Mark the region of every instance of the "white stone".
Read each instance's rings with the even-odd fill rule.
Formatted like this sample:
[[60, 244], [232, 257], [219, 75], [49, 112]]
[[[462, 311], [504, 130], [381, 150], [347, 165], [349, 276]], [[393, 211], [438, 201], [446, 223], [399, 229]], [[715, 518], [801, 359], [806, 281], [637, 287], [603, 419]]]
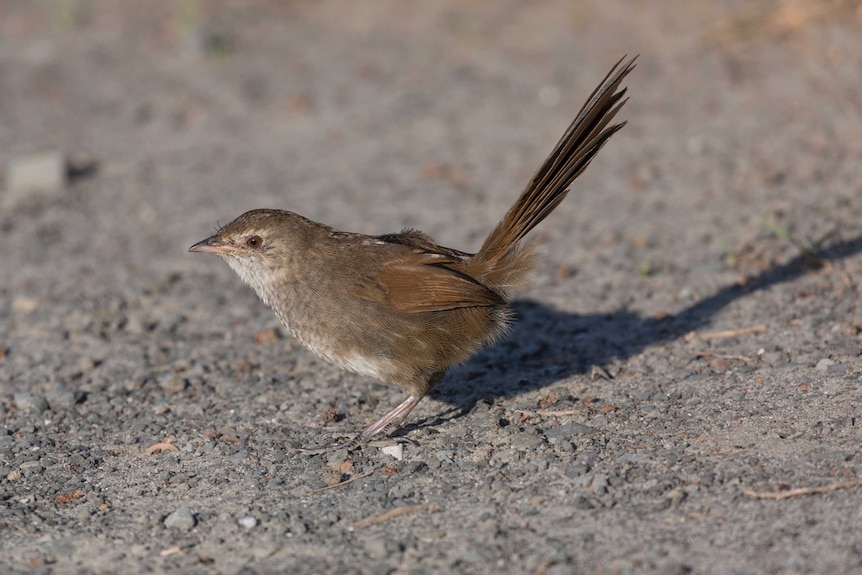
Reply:
[[23, 194], [34, 192], [49, 193], [55, 193], [63, 189], [66, 184], [66, 166], [62, 154], [58, 152], [44, 152], [17, 157], [11, 160], [7, 166], [6, 181], [6, 193], [9, 198], [21, 198]]
[[399, 443], [398, 444], [390, 445], [381, 448], [381, 451], [386, 454], [391, 456], [397, 460], [403, 460], [403, 445]]

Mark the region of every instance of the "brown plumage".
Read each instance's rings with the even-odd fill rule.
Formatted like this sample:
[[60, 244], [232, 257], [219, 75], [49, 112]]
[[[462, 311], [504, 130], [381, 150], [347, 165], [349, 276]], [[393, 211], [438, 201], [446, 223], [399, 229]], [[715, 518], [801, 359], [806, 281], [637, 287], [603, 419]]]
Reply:
[[439, 246], [429, 236], [414, 230], [377, 236], [338, 232], [296, 214], [280, 210], [255, 210], [245, 213], [190, 249], [220, 255], [278, 316], [290, 333], [315, 353], [347, 370], [398, 385], [407, 391], [410, 397], [350, 441], [307, 452], [344, 447], [351, 448], [395, 429], [452, 366], [462, 362], [504, 333], [512, 318], [506, 302], [510, 288], [524, 281], [535, 261], [534, 251], [521, 240], [557, 206], [608, 139], [625, 124], [610, 124], [625, 102], [621, 83], [634, 66], [634, 59], [617, 63], [591, 96], [510, 210], [474, 254]]

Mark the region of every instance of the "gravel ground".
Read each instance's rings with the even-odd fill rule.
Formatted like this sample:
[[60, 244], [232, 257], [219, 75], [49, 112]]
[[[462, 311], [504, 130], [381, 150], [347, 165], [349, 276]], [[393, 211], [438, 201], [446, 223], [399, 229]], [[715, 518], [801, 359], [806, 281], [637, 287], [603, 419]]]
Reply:
[[[857, 2], [601, 2], [368, 4], [363, 10], [342, 2], [4, 2], [0, 8], [0, 158], [7, 182], [0, 192], [0, 571], [7, 573], [857, 573], [862, 571], [862, 489], [860, 485], [862, 213], [862, 10]], [[543, 262], [514, 305], [521, 319], [508, 338], [452, 372], [410, 418], [405, 443], [312, 457], [289, 452], [354, 432], [402, 399], [401, 390], [338, 371], [285, 337], [274, 317], [220, 260], [186, 253], [187, 247], [248, 208], [286, 208], [342, 229], [377, 234], [415, 226], [453, 248], [476, 249], [611, 64], [625, 54], [641, 53], [623, 115], [630, 123], [602, 152], [565, 203], [539, 229]]]

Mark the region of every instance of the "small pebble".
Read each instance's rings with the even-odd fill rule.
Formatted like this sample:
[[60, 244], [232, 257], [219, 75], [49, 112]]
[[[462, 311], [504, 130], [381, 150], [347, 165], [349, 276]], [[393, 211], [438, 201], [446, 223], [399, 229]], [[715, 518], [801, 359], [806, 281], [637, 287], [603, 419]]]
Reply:
[[48, 402], [44, 396], [38, 395], [27, 392], [20, 392], [15, 394], [14, 395], [14, 401], [17, 407], [22, 411], [41, 413], [48, 409]]
[[603, 475], [596, 475], [591, 483], [591, 486], [594, 492], [599, 495], [607, 493], [607, 488], [610, 482], [607, 476]]
[[785, 353], [781, 352], [766, 352], [761, 355], [762, 362], [768, 365], [773, 366], [787, 362], [787, 357]]
[[96, 363], [94, 359], [90, 357], [84, 356], [79, 359], [79, 369], [83, 372], [88, 372], [94, 369], [96, 365]]
[[70, 538], [61, 538], [44, 542], [41, 546], [44, 551], [54, 559], [71, 557], [77, 551], [74, 539]]
[[20, 199], [32, 192], [55, 193], [61, 190], [66, 184], [66, 165], [62, 154], [53, 150], [52, 152], [36, 153], [17, 157], [11, 160], [7, 166], [6, 190], [9, 196], [6, 200]]
[[391, 456], [397, 460], [403, 460], [403, 445], [399, 443], [400, 444], [391, 445], [380, 448], [383, 453]]
[[590, 469], [588, 465], [584, 464], [572, 464], [574, 465], [567, 466], [565, 470], [565, 476], [572, 478], [577, 477], [588, 473]]
[[238, 519], [237, 522], [238, 524], [246, 529], [251, 529], [257, 526], [257, 519], [253, 516], [245, 516]]
[[39, 461], [27, 461], [22, 463], [19, 467], [21, 471], [25, 474], [41, 473], [44, 469], [42, 465]]
[[821, 372], [827, 372], [831, 366], [835, 364], [835, 362], [828, 358], [822, 358], [816, 363], [815, 370]]
[[189, 510], [180, 508], [174, 511], [165, 518], [163, 522], [165, 527], [185, 531], [192, 529], [195, 525], [196, 521], [193, 515]]
[[849, 375], [852, 371], [849, 363], [835, 363], [827, 369], [827, 374], [836, 376], [843, 375]]
[[415, 460], [406, 464], [402, 469], [402, 474], [409, 475], [417, 472], [427, 467], [424, 461], [419, 460]]
[[37, 310], [41, 304], [40, 300], [35, 298], [21, 297], [16, 297], [12, 303], [12, 309], [17, 312], [21, 312], [28, 313]]
[[363, 541], [363, 546], [366, 553], [371, 559], [381, 559], [387, 555], [386, 543], [384, 539], [380, 538], [370, 538]]
[[51, 390], [46, 394], [46, 398], [48, 405], [53, 412], [58, 412], [68, 410], [74, 407], [77, 402], [77, 395], [74, 391], [63, 386], [58, 386]]
[[558, 427], [545, 430], [545, 436], [550, 439], [556, 439], [566, 437], [573, 435], [591, 434], [600, 431], [595, 428], [585, 425], [577, 423], [569, 423], [558, 426]]

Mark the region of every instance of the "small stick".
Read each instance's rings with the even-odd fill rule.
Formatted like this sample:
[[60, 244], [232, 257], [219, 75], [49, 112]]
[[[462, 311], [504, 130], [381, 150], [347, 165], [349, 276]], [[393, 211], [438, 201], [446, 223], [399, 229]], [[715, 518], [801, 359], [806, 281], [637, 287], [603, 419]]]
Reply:
[[754, 360], [746, 356], [740, 355], [735, 355], [721, 354], [713, 352], [706, 351], [696, 352], [696, 357], [711, 357], [721, 359], [738, 360], [742, 361], [746, 363], [750, 363]]
[[538, 410], [534, 411], [517, 409], [513, 411], [528, 416], [559, 416], [578, 415], [582, 413], [582, 410], [578, 409], [560, 410]]
[[434, 509], [435, 505], [432, 503], [428, 503], [418, 505], [398, 507], [387, 512], [364, 519], [354, 523], [352, 527], [357, 528], [364, 528], [375, 524], [384, 522], [402, 515]]
[[160, 453], [167, 451], [178, 451], [177, 447], [169, 443], [165, 442], [160, 442], [152, 445], [145, 450], [145, 455], [152, 455]]
[[558, 416], [577, 415], [581, 414], [582, 410], [578, 409], [570, 409], [568, 410], [537, 410], [535, 413], [542, 416]]
[[373, 474], [377, 469], [373, 469], [369, 471], [361, 474], [355, 475], [348, 479], [333, 485], [323, 487], [312, 490], [307, 494], [308, 496], [312, 495], [328, 490], [337, 488], [345, 485], [362, 478], [367, 477]]
[[742, 489], [742, 493], [749, 496], [761, 499], [782, 500], [801, 496], [824, 493], [842, 489], [848, 489], [862, 486], [862, 479], [850, 482], [839, 482], [824, 486], [808, 487], [792, 489], [784, 491], [760, 492], [748, 489]]
[[740, 335], [765, 333], [769, 329], [766, 324], [727, 330], [711, 332], [701, 332], [703, 333], [692, 332], [685, 337], [686, 341], [690, 341], [696, 338], [702, 341], [708, 341], [712, 340], [732, 338]]
[[159, 552], [160, 557], [165, 557], [181, 553], [181, 547], [177, 545], [163, 550]]

